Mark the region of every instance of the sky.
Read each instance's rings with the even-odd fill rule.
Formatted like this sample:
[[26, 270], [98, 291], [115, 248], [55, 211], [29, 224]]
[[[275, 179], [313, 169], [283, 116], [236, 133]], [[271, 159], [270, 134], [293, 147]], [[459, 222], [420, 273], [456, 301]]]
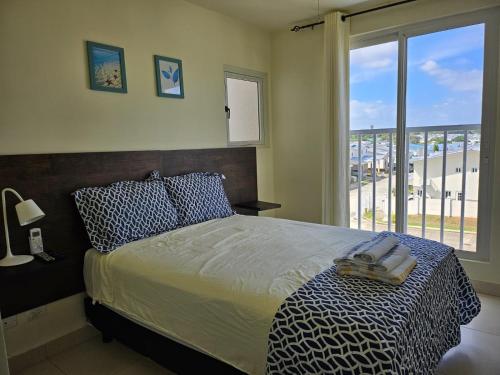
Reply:
[[[482, 87], [484, 51], [484, 25], [480, 24], [408, 38], [407, 87], [407, 127], [464, 124], [479, 124], [481, 120]], [[396, 41], [353, 50], [350, 56], [350, 87], [351, 129], [384, 128], [396, 128], [397, 79], [398, 45]]]

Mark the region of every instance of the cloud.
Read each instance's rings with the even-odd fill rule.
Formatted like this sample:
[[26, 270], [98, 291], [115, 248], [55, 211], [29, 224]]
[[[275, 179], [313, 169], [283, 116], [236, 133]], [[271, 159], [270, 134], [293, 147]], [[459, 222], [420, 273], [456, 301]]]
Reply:
[[480, 63], [484, 48], [484, 25], [480, 24], [428, 34], [418, 36], [410, 38], [408, 42], [408, 67], [421, 67], [427, 64], [427, 68], [431, 68], [430, 62], [438, 63], [440, 67], [444, 66], [452, 66], [472, 69], [475, 64], [477, 69], [481, 69]]
[[352, 50], [350, 54], [350, 58], [351, 68], [353, 72], [351, 76], [351, 83], [357, 83], [369, 80], [381, 74], [391, 71], [396, 71], [397, 67], [398, 49], [397, 42], [391, 42]]
[[380, 100], [374, 101], [360, 101], [354, 99], [350, 101], [350, 111], [351, 129], [368, 129], [372, 126], [375, 128], [385, 128], [396, 127], [396, 108], [395, 104], [391, 105]]
[[464, 70], [455, 70], [441, 67], [435, 60], [427, 60], [419, 67], [422, 71], [435, 78], [438, 84], [445, 86], [454, 91], [462, 92], [467, 91], [482, 91], [483, 71], [478, 69]]
[[418, 103], [409, 103], [407, 110], [407, 126], [411, 127], [415, 126], [444, 125], [477, 124], [481, 122], [481, 97], [471, 93], [460, 93], [459, 95], [448, 97], [429, 105], [418, 105]]
[[[409, 103], [407, 110], [407, 120], [406, 122], [408, 127], [466, 124], [477, 124], [481, 122], [481, 98], [472, 93], [462, 93], [456, 96], [451, 96], [428, 105], [420, 105], [417, 103]], [[350, 102], [350, 128], [355, 130], [362, 129], [368, 129], [372, 126], [375, 128], [396, 128], [396, 104], [391, 104], [380, 100], [372, 101], [363, 101], [352, 99]]]
[[393, 64], [393, 60], [389, 58], [383, 58], [385, 59], [374, 60], [376, 61], [367, 62], [364, 67], [376, 69], [386, 68], [392, 65]]
[[390, 42], [388, 43], [380, 44], [362, 48], [351, 50], [351, 63], [355, 65], [359, 65], [363, 67], [369, 66], [377, 65], [377, 61], [388, 61], [390, 62], [397, 59], [397, 42]]
[[[439, 61], [459, 56], [460, 57], [469, 52], [484, 49], [484, 25], [480, 24], [449, 30], [417, 37], [417, 39], [425, 38], [427, 48], [425, 52], [424, 60], [430, 60]], [[410, 48], [412, 48], [410, 43]]]

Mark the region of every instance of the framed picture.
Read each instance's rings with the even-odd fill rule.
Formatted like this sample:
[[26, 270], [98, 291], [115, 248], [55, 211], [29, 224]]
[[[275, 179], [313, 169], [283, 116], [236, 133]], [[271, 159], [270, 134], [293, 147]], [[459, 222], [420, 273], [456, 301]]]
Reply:
[[156, 74], [157, 95], [161, 97], [178, 98], [184, 98], [183, 76], [182, 67], [182, 61], [177, 59], [155, 55], [154, 58]]
[[93, 90], [106, 91], [122, 93], [127, 93], [127, 87], [125, 67], [124, 52], [123, 48], [116, 47], [87, 41], [87, 50], [89, 66], [90, 84], [90, 88]]

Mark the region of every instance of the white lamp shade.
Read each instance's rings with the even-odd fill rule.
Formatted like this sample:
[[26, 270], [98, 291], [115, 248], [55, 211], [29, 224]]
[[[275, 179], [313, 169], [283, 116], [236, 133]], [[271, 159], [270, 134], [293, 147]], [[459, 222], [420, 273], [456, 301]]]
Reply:
[[23, 226], [30, 224], [44, 217], [45, 215], [43, 212], [33, 200], [30, 199], [22, 201], [15, 206], [20, 225]]

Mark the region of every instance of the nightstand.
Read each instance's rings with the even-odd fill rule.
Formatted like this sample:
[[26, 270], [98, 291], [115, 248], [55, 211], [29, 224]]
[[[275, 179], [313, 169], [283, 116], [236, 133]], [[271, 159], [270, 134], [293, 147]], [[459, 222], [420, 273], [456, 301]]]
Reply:
[[25, 264], [12, 267], [0, 268], [0, 309], [4, 318], [57, 300], [80, 292], [84, 290], [83, 276], [83, 255], [68, 255], [63, 258], [51, 263], [46, 263], [37, 259]]
[[261, 201], [251, 201], [247, 202], [239, 203], [233, 206], [237, 213], [239, 214], [253, 216], [258, 216], [259, 212], [274, 209], [281, 208], [281, 204]]

